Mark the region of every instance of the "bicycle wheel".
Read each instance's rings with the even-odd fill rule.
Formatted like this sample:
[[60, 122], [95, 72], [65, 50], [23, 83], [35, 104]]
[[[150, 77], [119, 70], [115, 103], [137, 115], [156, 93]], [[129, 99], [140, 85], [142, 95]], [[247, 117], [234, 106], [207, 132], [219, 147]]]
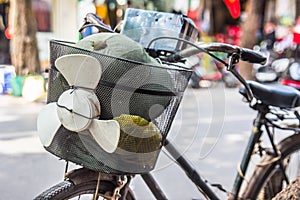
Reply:
[[[89, 200], [93, 199], [93, 195], [95, 192], [97, 183], [96, 181], [92, 181], [75, 185], [70, 181], [64, 181], [50, 188], [43, 192], [37, 197], [33, 200], [63, 200], [61, 199], [68, 200], [78, 199], [83, 200], [87, 199]], [[115, 188], [114, 184], [108, 181], [101, 181], [98, 193], [102, 195], [111, 195], [113, 192]], [[133, 200], [135, 199], [133, 193], [129, 187], [127, 193], [125, 197], [121, 197], [120, 199], [129, 200]], [[107, 199], [102, 196], [100, 196], [96, 199]]]
[[[266, 154], [261, 160], [262, 163], [270, 162], [271, 164], [263, 166], [256, 166], [252, 175], [247, 185], [244, 190], [242, 197], [246, 199], [270, 199], [278, 193], [287, 186], [284, 180], [284, 175], [279, 167], [278, 162], [272, 162], [273, 156]], [[281, 154], [281, 158], [286, 174], [289, 179], [290, 183], [296, 179], [300, 174], [300, 134], [296, 134], [284, 139], [278, 144], [278, 148]]]

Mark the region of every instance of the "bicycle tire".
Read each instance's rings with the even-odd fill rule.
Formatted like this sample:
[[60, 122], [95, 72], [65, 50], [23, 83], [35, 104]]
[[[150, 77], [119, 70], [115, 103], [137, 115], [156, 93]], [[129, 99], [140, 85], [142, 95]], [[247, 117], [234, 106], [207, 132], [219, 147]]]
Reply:
[[[88, 194], [92, 195], [95, 193], [97, 181], [91, 181], [75, 185], [70, 181], [66, 180], [55, 185], [43, 192], [33, 200], [63, 200], [61, 199], [67, 200], [71, 199], [75, 197], [80, 197], [81, 195]], [[111, 182], [107, 181], [101, 181], [99, 190], [99, 194], [105, 194], [110, 193], [114, 190], [115, 186]], [[133, 200], [135, 199], [132, 191], [129, 187], [125, 198], [121, 198], [119, 199], [129, 200]]]
[[[277, 162], [273, 162], [272, 164], [266, 165], [262, 167], [256, 166], [251, 177], [249, 178], [248, 183], [244, 189], [242, 195], [242, 199], [270, 199], [273, 197], [283, 189], [284, 189], [282, 184], [283, 178], [282, 172], [277, 168]], [[277, 146], [280, 152], [281, 152], [281, 156], [282, 160], [290, 157], [294, 153], [298, 150], [300, 150], [300, 134], [294, 134], [282, 140]], [[267, 154], [262, 157], [261, 162], [266, 162], [270, 161], [275, 157]], [[273, 193], [265, 193], [262, 197], [261, 192], [267, 190], [272, 189]], [[282, 179], [278, 182], [282, 183], [275, 182], [274, 179]]]

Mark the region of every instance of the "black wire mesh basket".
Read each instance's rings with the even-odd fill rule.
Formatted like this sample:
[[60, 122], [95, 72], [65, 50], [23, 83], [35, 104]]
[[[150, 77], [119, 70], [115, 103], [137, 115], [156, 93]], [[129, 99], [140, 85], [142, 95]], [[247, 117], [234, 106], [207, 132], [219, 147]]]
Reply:
[[[109, 153], [103, 150], [94, 140], [91, 136], [72, 132], [61, 126], [55, 135], [53, 140], [49, 146], [45, 147], [47, 151], [63, 159], [83, 166], [93, 170], [106, 173], [123, 174], [135, 174], [146, 173], [152, 170], [155, 165], [163, 143], [168, 133], [182, 98], [192, 72], [191, 70], [167, 63], [159, 65], [148, 64], [106, 55], [76, 47], [73, 43], [62, 41], [50, 40], [50, 72], [49, 77], [47, 103], [56, 102], [61, 94], [70, 88], [62, 74], [56, 68], [55, 63], [56, 59], [64, 55], [73, 54], [83, 54], [92, 56], [98, 60], [102, 66], [102, 76], [95, 90], [95, 93], [101, 105], [101, 113], [99, 119], [104, 120], [111, 119], [139, 121], [136, 127], [126, 127], [126, 122], [121, 128], [123, 132], [141, 132], [141, 136], [128, 134], [123, 137], [114, 153]], [[144, 129], [145, 123], [149, 129]], [[134, 146], [138, 146], [138, 148], [131, 149]], [[146, 138], [142, 134], [148, 134]]]

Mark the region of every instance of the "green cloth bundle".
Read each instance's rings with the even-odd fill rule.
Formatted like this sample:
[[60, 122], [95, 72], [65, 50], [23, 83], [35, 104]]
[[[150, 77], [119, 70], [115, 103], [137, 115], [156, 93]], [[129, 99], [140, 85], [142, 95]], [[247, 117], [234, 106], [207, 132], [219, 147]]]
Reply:
[[160, 150], [161, 146], [162, 137], [157, 127], [153, 123], [146, 120], [138, 116], [128, 115], [123, 114], [123, 115], [114, 118], [120, 125], [120, 129], [121, 133], [119, 142], [118, 147], [125, 151], [137, 153], [148, 153]]

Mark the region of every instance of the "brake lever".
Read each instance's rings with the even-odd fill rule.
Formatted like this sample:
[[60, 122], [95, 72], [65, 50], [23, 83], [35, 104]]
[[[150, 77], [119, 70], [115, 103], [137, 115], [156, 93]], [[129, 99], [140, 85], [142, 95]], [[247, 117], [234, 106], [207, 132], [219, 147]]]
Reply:
[[234, 53], [230, 55], [229, 55], [227, 67], [227, 70], [231, 72], [241, 83], [245, 88], [246, 89], [247, 97], [247, 101], [251, 102], [252, 101], [254, 97], [252, 91], [250, 87], [246, 81], [240, 74], [236, 69], [235, 67], [238, 62], [239, 64], [240, 55], [238, 53]]
[[226, 66], [228, 71], [232, 71], [235, 66], [239, 61], [240, 57], [240, 55], [236, 53], [232, 53], [231, 55], [230, 53], [228, 60], [228, 64]]

